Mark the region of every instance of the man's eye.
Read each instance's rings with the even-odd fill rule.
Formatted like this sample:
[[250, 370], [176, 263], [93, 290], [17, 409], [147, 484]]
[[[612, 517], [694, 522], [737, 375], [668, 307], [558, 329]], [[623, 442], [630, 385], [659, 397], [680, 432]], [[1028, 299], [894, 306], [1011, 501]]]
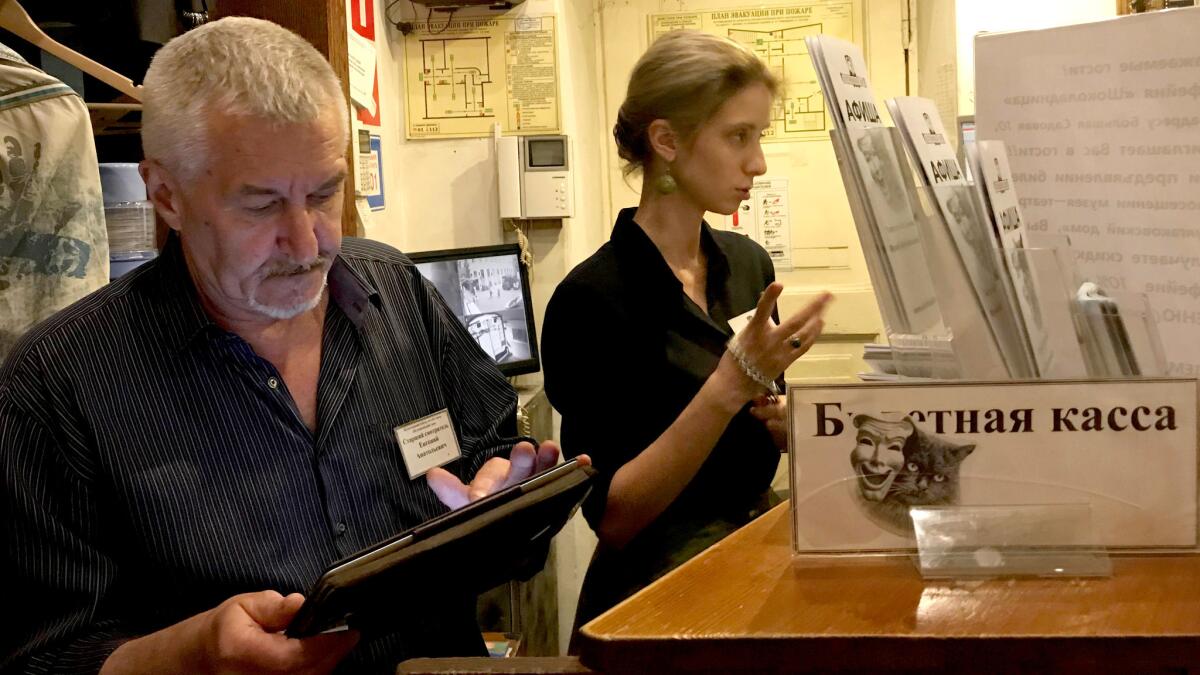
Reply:
[[333, 192], [312, 194], [309, 198], [310, 202], [321, 204], [325, 203], [331, 200], [336, 193], [334, 190]]
[[277, 200], [271, 200], [271, 201], [259, 203], [253, 203], [246, 205], [245, 209], [253, 213], [265, 213], [275, 208], [277, 204]]

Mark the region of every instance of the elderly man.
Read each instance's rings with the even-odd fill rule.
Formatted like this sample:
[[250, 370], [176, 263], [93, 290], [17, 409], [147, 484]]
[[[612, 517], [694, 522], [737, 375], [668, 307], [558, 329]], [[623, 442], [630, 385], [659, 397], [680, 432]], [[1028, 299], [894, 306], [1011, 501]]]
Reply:
[[[408, 656], [483, 653], [472, 599], [447, 587], [444, 602], [415, 604], [397, 596], [395, 609], [409, 620], [394, 634], [363, 639], [351, 632], [295, 640], [280, 634], [304, 599], [299, 594], [333, 561], [557, 462], [558, 447], [516, 441], [512, 389], [405, 257], [385, 245], [340, 237], [348, 133], [347, 106], [330, 65], [303, 39], [269, 22], [234, 17], [200, 27], [169, 43], [157, 54], [145, 79], [143, 176], [158, 213], [172, 231], [160, 258], [65, 310], [27, 335], [0, 371], [0, 524], [9, 619], [0, 641], [0, 669], [46, 672], [326, 672], [341, 663], [354, 672], [389, 669]], [[461, 445], [461, 458], [416, 480], [394, 429], [445, 409]]]

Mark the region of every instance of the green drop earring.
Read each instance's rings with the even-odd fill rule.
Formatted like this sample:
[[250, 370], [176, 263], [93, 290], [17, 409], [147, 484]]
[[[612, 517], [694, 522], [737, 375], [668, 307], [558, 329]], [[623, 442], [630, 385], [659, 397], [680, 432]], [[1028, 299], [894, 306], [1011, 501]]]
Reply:
[[678, 185], [676, 181], [670, 173], [670, 168], [668, 167], [663, 174], [658, 177], [655, 182], [655, 187], [658, 192], [663, 195], [668, 195], [674, 193], [678, 189]]

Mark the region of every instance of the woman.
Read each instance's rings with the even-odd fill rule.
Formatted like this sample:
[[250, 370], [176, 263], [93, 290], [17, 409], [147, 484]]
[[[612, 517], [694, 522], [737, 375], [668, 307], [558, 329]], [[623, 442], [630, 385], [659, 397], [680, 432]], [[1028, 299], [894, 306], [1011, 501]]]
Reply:
[[[702, 221], [705, 211], [731, 215], [748, 196], [754, 178], [767, 170], [760, 145], [778, 83], [754, 54], [729, 40], [693, 31], [676, 31], [659, 38], [637, 63], [613, 133], [628, 173], [643, 173], [639, 207], [620, 212], [609, 242], [571, 272], [553, 294], [544, 321], [543, 362], [548, 397], [562, 415], [562, 445], [568, 455], [587, 453], [602, 476], [583, 511], [601, 541], [584, 582], [576, 623], [577, 627], [738, 527], [776, 501], [769, 487], [786, 441], [783, 401], [768, 394], [787, 365], [806, 352], [820, 333], [827, 294], [777, 326], [772, 319], [780, 291], [768, 253], [745, 236], [713, 230]], [[736, 335], [729, 323], [747, 312], [754, 317]]]

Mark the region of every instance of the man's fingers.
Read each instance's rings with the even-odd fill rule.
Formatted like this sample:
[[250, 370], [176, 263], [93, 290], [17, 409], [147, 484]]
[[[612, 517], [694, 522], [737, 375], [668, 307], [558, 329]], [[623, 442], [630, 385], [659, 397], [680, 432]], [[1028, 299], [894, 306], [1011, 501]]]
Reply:
[[[468, 492], [469, 501], [474, 501], [501, 489], [507, 485], [508, 479], [512, 472], [510, 460], [500, 457], [492, 457], [482, 466], [471, 481]], [[524, 453], [518, 453], [514, 447], [514, 453], [520, 461], [527, 461], [532, 463], [533, 459], [521, 459]], [[528, 454], [532, 454], [532, 445], [525, 443]]]
[[300, 641], [297, 665], [308, 669], [304, 672], [321, 673], [329, 673], [353, 649], [361, 637], [358, 631], [352, 630], [316, 635]]
[[538, 453], [531, 443], [523, 441], [516, 444], [510, 454], [508, 471], [501, 484], [501, 489], [518, 483], [532, 475], [536, 472], [538, 463]]
[[544, 441], [540, 445], [537, 451], [535, 473], [540, 472], [555, 466], [558, 462], [561, 452], [557, 443], [553, 441]]
[[780, 325], [780, 330], [786, 335], [797, 334], [812, 318], [819, 318], [833, 298], [832, 294], [825, 292], [810, 302], [803, 308], [794, 314], [786, 318]]
[[452, 510], [465, 505], [470, 501], [467, 487], [453, 474], [446, 470], [436, 466], [426, 473], [426, 479], [428, 484], [440, 501]]
[[[536, 450], [530, 442], [522, 441], [514, 445], [508, 459], [494, 457], [483, 464], [468, 486], [463, 484], [453, 474], [441, 469], [431, 469], [426, 476], [429, 484], [442, 502], [454, 509], [520, 482], [541, 471], [556, 465], [562, 452], [555, 441], [544, 441]], [[586, 455], [581, 455], [577, 458], [583, 466], [592, 463]]]
[[762, 293], [758, 301], [755, 313], [751, 321], [763, 324], [769, 323], [777, 300], [783, 290], [783, 286], [778, 282], [772, 282]]

